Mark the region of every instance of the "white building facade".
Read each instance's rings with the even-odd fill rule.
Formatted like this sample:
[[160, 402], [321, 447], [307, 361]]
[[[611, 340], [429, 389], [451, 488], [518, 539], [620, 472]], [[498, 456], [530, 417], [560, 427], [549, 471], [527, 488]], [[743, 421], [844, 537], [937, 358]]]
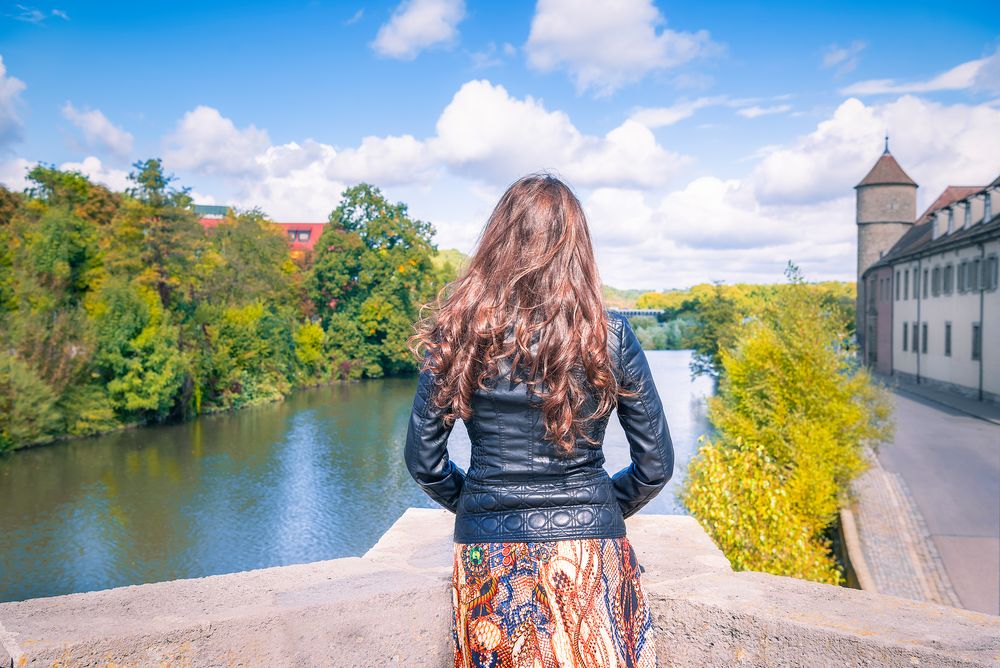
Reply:
[[[868, 201], [901, 200], [893, 209], [911, 211], [909, 197], [916, 199], [916, 187], [886, 151], [867, 178], [858, 185], [858, 311], [857, 332], [863, 360], [880, 372], [984, 401], [1000, 402], [1000, 214], [1000, 176], [987, 186], [949, 186], [922, 216], [902, 226], [895, 220], [889, 225], [874, 224]], [[900, 186], [905, 178], [913, 186], [906, 194]]]

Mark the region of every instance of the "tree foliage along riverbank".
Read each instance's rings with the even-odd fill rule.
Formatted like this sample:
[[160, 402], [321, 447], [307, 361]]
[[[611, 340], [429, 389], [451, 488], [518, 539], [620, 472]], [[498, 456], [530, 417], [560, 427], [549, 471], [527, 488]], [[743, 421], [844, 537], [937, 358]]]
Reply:
[[[773, 301], [786, 286], [780, 284], [700, 284], [686, 290], [642, 293], [637, 299], [633, 308], [663, 310], [659, 317], [639, 316], [630, 320], [644, 349], [694, 349], [692, 369], [695, 373], [719, 374], [721, 361], [719, 355], [720, 346], [725, 346], [736, 321], [751, 313], [762, 304]], [[848, 335], [853, 334], [854, 328], [856, 290], [853, 282], [828, 282], [802, 284], [804, 289], [815, 292], [823, 305], [839, 322]]]
[[127, 192], [113, 192], [78, 173], [38, 166], [29, 173], [30, 187], [22, 194], [0, 188], [0, 452], [65, 436], [80, 436], [280, 399], [297, 386], [412, 371], [415, 367], [403, 344], [421, 304], [456, 274], [448, 261], [435, 266], [432, 225], [409, 218], [405, 205], [389, 203], [377, 188], [364, 184], [347, 189], [318, 242], [313, 257], [291, 258], [287, 238], [258, 210], [232, 213], [209, 231], [200, 226], [187, 190], [176, 188], [157, 159], [135, 163]]
[[[890, 408], [884, 389], [874, 383], [865, 368], [856, 365], [848, 324], [836, 301], [804, 283], [795, 267], [789, 267], [789, 284], [776, 287], [772, 298], [749, 302], [718, 322], [717, 345], [703, 347], [699, 352], [705, 364], [716, 364], [720, 372], [718, 394], [709, 400], [709, 418], [716, 431], [690, 462], [681, 498], [691, 513], [699, 520], [736, 569], [756, 570], [830, 583], [842, 583], [842, 575], [831, 552], [830, 534], [840, 506], [847, 502], [850, 481], [865, 468], [864, 447], [882, 442], [891, 433]], [[717, 294], [714, 307], [720, 311], [733, 306]]]

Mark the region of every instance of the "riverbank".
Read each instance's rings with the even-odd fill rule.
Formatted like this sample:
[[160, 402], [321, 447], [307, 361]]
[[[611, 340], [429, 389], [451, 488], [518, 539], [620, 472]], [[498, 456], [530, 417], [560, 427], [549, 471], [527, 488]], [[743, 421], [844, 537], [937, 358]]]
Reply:
[[[130, 430], [184, 424], [200, 418], [234, 413], [253, 408], [286, 402], [294, 393], [344, 384], [355, 384], [379, 379], [361, 378], [363, 379], [333, 379], [322, 382], [297, 385], [291, 393], [272, 399], [263, 398], [237, 406], [212, 408], [183, 419], [158, 422], [141, 421], [126, 424], [84, 435], [60, 435], [50, 439], [25, 444], [12, 449], [0, 450], [0, 460], [17, 452], [22, 452], [41, 447], [90, 440]], [[416, 379], [416, 374], [405, 374], [391, 377], [408, 378]]]

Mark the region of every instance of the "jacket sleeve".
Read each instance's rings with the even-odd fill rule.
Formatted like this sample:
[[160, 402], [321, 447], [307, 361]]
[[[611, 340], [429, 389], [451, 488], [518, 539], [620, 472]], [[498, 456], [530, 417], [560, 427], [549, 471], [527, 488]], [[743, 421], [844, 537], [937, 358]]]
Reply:
[[437, 408], [430, 399], [434, 378], [430, 371], [425, 370], [420, 373], [409, 422], [404, 452], [404, 458], [409, 473], [421, 488], [434, 500], [452, 512], [456, 512], [458, 499], [465, 479], [465, 473], [448, 458], [447, 442], [454, 425], [445, 426], [442, 417], [444, 411]]
[[618, 396], [617, 413], [629, 443], [631, 463], [611, 477], [617, 500], [625, 518], [636, 513], [663, 489], [673, 474], [674, 452], [664, 410], [652, 377], [645, 354], [631, 326], [626, 319], [621, 319], [622, 330], [619, 353], [623, 388], [638, 392], [634, 397]]

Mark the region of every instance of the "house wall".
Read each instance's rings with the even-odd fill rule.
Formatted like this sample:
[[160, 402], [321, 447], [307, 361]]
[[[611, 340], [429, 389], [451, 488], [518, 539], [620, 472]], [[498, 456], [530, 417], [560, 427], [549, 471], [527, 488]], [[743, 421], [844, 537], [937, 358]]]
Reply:
[[[975, 244], [961, 249], [949, 250], [916, 260], [899, 263], [893, 266], [893, 277], [899, 276], [902, 283], [898, 300], [893, 291], [892, 344], [893, 371], [940, 384], [944, 387], [972, 396], [979, 395], [980, 361], [973, 359], [973, 323], [981, 323], [981, 346], [983, 389], [988, 395], [1000, 396], [1000, 291], [995, 289], [964, 292], [958, 289], [958, 268], [961, 261], [1000, 254], [1000, 240], [994, 239], [981, 245]], [[935, 267], [943, 268], [950, 264], [953, 268], [954, 283], [950, 294], [942, 293], [935, 295], [933, 289], [933, 271]], [[913, 349], [913, 323], [919, 323], [918, 350]], [[950, 356], [946, 350], [946, 326], [951, 323]], [[925, 297], [923, 288], [923, 270], [928, 272], [928, 289]], [[914, 295], [914, 269], [918, 269], [918, 294]], [[905, 272], [909, 272], [909, 295], [906, 290]], [[925, 323], [927, 332], [926, 352], [923, 339]], [[904, 337], [908, 348], [903, 350]], [[982, 317], [979, 311], [982, 297]], [[904, 325], [910, 330], [903, 334]]]

